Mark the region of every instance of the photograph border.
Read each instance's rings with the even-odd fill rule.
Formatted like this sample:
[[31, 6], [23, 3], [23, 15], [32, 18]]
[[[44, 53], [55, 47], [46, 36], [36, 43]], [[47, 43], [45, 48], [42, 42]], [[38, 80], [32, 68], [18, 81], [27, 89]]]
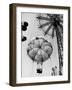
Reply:
[[[10, 27], [9, 34], [9, 54], [10, 52], [9, 57], [9, 68], [10, 66], [9, 73], [9, 84], [12, 86], [24, 86], [39, 85], [54, 84], [66, 83], [70, 83], [70, 7], [64, 6], [58, 6], [44, 5], [29, 4], [24, 4], [12, 3], [14, 4], [10, 4], [9, 7], [9, 16], [10, 14], [9, 18], [10, 16], [9, 21], [9, 29]], [[16, 80], [16, 8], [19, 7], [24, 7], [22, 8], [27, 7], [31, 8], [29, 7], [34, 8], [32, 7], [39, 8], [43, 8], [58, 9], [63, 9], [68, 10], [68, 80], [66, 81], [58, 81], [44, 82], [29, 83], [18, 83], [17, 85]]]

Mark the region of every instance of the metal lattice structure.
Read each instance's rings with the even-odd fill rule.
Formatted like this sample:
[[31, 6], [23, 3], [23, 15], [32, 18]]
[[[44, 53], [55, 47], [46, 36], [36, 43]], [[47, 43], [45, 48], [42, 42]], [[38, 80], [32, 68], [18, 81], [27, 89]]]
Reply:
[[[49, 35], [49, 33], [51, 30], [51, 34], [50, 34], [52, 37], [53, 38], [56, 34], [57, 40], [58, 49], [59, 63], [59, 75], [60, 75], [64, 74], [62, 73], [63, 65], [63, 15], [61, 14], [41, 14], [36, 18], [38, 19], [40, 24], [39, 28], [43, 30], [44, 34], [45, 35]], [[44, 24], [43, 22], [44, 20]]]

